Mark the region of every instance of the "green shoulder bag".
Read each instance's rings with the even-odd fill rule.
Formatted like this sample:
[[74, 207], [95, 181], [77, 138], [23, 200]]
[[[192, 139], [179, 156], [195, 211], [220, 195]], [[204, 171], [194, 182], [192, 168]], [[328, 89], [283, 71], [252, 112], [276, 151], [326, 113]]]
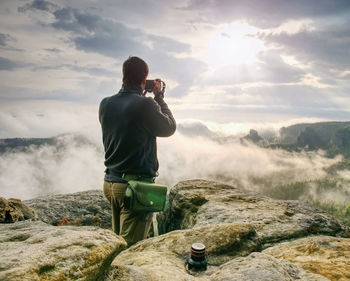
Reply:
[[[165, 207], [166, 203], [167, 187], [163, 185], [155, 184], [152, 179], [139, 177], [135, 179], [130, 179], [129, 180], [130, 176], [126, 175], [122, 177], [129, 182], [125, 192], [124, 203], [124, 207], [128, 209], [133, 211], [154, 212], [158, 212], [162, 211]], [[130, 178], [135, 178], [134, 176]]]

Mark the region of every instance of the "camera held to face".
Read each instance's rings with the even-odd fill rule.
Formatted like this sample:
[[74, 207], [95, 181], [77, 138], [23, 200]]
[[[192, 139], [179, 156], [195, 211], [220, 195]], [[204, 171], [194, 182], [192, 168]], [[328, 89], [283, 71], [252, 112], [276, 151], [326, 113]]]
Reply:
[[[153, 92], [153, 90], [155, 86], [155, 80], [146, 80], [145, 89], [146, 92], [151, 92], [149, 93]], [[160, 81], [161, 85], [161, 90], [158, 94], [161, 96], [164, 96], [165, 89], [166, 87], [166, 83], [165, 85], [164, 81]]]

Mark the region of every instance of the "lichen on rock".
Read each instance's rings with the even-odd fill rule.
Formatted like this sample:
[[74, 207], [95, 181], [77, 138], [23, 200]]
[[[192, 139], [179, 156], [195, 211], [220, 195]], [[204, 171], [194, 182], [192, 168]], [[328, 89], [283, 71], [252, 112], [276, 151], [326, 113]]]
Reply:
[[178, 230], [156, 237], [142, 241], [118, 255], [113, 262], [112, 266], [118, 269], [124, 277], [116, 280], [122, 280], [135, 271], [139, 276], [141, 271], [144, 276], [148, 276], [149, 280], [166, 280], [167, 276], [171, 276], [175, 281], [190, 275], [186, 271], [184, 265], [187, 258], [193, 242], [200, 242], [206, 245], [207, 261], [213, 266], [217, 266], [224, 263], [233, 258], [239, 256], [246, 255], [253, 251], [260, 249], [260, 242], [257, 238], [254, 228], [251, 225], [242, 223], [235, 223], [212, 226], [206, 226], [185, 230]]
[[342, 238], [326, 236], [316, 236], [312, 237], [303, 238], [288, 242], [282, 243], [267, 249], [263, 252], [272, 255], [278, 258], [282, 258], [300, 266], [308, 271], [323, 275], [331, 280], [337, 280], [341, 281], [350, 280], [350, 238]]
[[220, 267], [214, 274], [210, 276], [210, 281], [226, 281], [230, 280], [251, 281], [289, 281], [293, 280], [304, 281], [327, 281], [328, 279], [320, 275], [311, 273], [304, 270], [300, 267], [286, 260], [281, 259], [277, 259], [269, 255], [261, 253], [253, 253], [247, 257], [241, 257], [231, 260]]
[[0, 197], [0, 223], [11, 223], [35, 218], [35, 214], [34, 210], [29, 207], [25, 204], [19, 199], [11, 198], [7, 200], [5, 199], [6, 198]]
[[[117, 256], [113, 262], [111, 271], [107, 280], [126, 281], [161, 281], [165, 280], [178, 281], [226, 281], [230, 280], [251, 281], [289, 281], [293, 280], [308, 281], [324, 281], [329, 280], [320, 275], [309, 272], [286, 260], [276, 258], [270, 255], [254, 252], [260, 249], [260, 243], [252, 226], [248, 224], [231, 223], [233, 224], [226, 224], [206, 226], [185, 230], [177, 230], [158, 237], [142, 241]], [[207, 247], [207, 259], [209, 266], [207, 271], [199, 272], [188, 271], [184, 265], [189, 255], [192, 242], [203, 242]]]
[[[185, 229], [207, 225], [215, 225], [224, 223], [245, 222], [252, 224], [256, 230], [258, 235], [262, 242], [265, 248], [281, 241], [307, 236], [311, 234], [319, 234], [343, 236], [348, 236], [348, 228], [330, 215], [324, 212], [298, 201], [286, 200], [275, 200], [259, 194], [242, 190], [238, 188], [225, 184], [217, 182], [202, 180], [189, 180], [178, 183], [170, 192], [169, 197], [169, 204], [166, 210], [158, 216], [158, 224], [160, 227], [160, 234], [177, 229]], [[194, 198], [201, 198], [201, 200], [194, 200]]]
[[0, 257], [0, 280], [53, 280], [57, 281], [62, 280], [98, 280], [107, 270], [110, 263], [115, 256], [117, 254], [126, 247], [126, 242], [121, 237], [117, 236], [111, 231], [95, 227], [87, 227], [65, 226], [60, 227], [52, 226], [40, 221], [27, 221], [11, 224], [4, 224], [0, 226], [0, 252], [2, 253]]
[[98, 226], [104, 228], [111, 228], [111, 212], [109, 204], [107, 200], [104, 196], [102, 190], [90, 190], [68, 194], [61, 194], [44, 196], [29, 200], [24, 200], [25, 203], [36, 211], [39, 220], [41, 220], [49, 224], [58, 225], [62, 220], [67, 219], [72, 225], [93, 226]]

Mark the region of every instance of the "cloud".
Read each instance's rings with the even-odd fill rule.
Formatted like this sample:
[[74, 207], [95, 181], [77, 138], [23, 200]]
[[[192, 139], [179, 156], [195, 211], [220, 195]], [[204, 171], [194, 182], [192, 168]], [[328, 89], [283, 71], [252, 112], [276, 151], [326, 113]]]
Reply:
[[117, 58], [124, 57], [129, 54], [130, 50], [139, 53], [145, 48], [149, 50], [156, 48], [165, 52], [171, 52], [178, 53], [187, 52], [191, 49], [189, 45], [167, 37], [149, 34], [138, 28], [131, 28], [120, 22], [104, 18], [94, 14], [69, 7], [65, 7], [54, 11], [55, 21], [51, 24], [55, 28], [72, 32], [72, 40], [76, 45], [78, 49], [89, 51], [100, 52], [105, 55]]
[[[230, 86], [221, 87], [215, 85], [220, 88], [219, 93], [215, 94], [211, 87], [201, 96], [201, 101], [197, 104], [194, 103], [187, 106], [188, 113], [186, 109], [176, 108], [176, 115], [180, 116], [181, 110], [187, 115], [181, 115], [181, 118], [195, 118], [208, 121], [213, 120], [220, 120], [220, 122], [276, 122], [276, 120], [287, 120], [292, 118], [307, 117], [321, 118], [331, 120], [347, 120], [350, 112], [350, 103], [348, 98], [347, 91], [343, 89], [338, 94], [338, 90], [331, 87], [325, 88], [319, 88], [301, 83], [291, 84], [258, 84], [254, 85]], [[202, 90], [205, 90], [205, 85]]]
[[301, 0], [289, 1], [281, 1], [269, 0], [265, 1], [255, 0], [236, 1], [224, 0], [191, 0], [182, 8], [199, 14], [197, 20], [207, 21], [215, 24], [220, 23], [231, 22], [237, 20], [244, 20], [251, 24], [260, 28], [267, 28], [276, 27], [289, 20], [295, 20], [307, 18], [312, 18], [334, 16], [343, 16], [350, 12], [350, 6], [347, 0], [334, 1], [330, 0], [315, 0], [305, 1]]
[[[190, 52], [190, 45], [178, 41], [171, 38], [147, 33], [141, 29], [128, 27], [124, 24], [117, 21], [94, 14], [88, 11], [85, 11], [70, 7], [58, 8], [52, 12], [55, 19], [51, 26], [59, 30], [63, 30], [69, 32], [69, 40], [73, 43], [77, 50], [101, 54], [115, 59], [119, 62], [125, 60], [128, 56], [133, 55], [140, 56], [150, 63], [151, 72], [156, 73], [160, 73], [182, 85], [169, 92], [174, 96], [182, 96], [187, 94], [191, 86], [199, 76], [206, 68], [205, 64], [197, 59], [189, 57], [184, 57], [178, 58], [173, 55]], [[45, 6], [40, 6], [40, 10], [50, 11]], [[30, 9], [35, 9], [36, 5], [30, 5]]]
[[[0, 48], [8, 48], [10, 37], [15, 38], [15, 47], [26, 47], [15, 57], [7, 49], [2, 56], [2, 79], [0, 96], [3, 101], [30, 99], [70, 100], [79, 103], [97, 103], [104, 94], [109, 95], [117, 91], [116, 86], [120, 86], [120, 70], [122, 62], [130, 55], [141, 56], [150, 66], [150, 78], [160, 77], [167, 82], [167, 94], [170, 104], [177, 104], [182, 118], [196, 118], [206, 120], [236, 121], [260, 119], [270, 121], [274, 118], [309, 117], [345, 118], [349, 111], [349, 103], [346, 98], [349, 58], [348, 49], [348, 23], [349, 5], [344, 1], [284, 1], [278, 4], [274, 1], [208, 1], [148, 1], [142, 6], [135, 0], [72, 1], [29, 0], [3, 5], [9, 13], [3, 12]], [[235, 31], [255, 36], [265, 43], [264, 51], [259, 54], [256, 63], [227, 67], [212, 73], [204, 61], [206, 44], [214, 33], [220, 37], [229, 35], [233, 41]], [[291, 33], [288, 29], [291, 24], [297, 25]], [[286, 56], [295, 59], [296, 63], [285, 60]], [[229, 29], [239, 21], [237, 30]], [[247, 23], [260, 27], [260, 29], [248, 27]], [[231, 24], [218, 25], [221, 21]], [[279, 27], [274, 29], [261, 29], [273, 27]]]
[[325, 26], [321, 29], [311, 30], [306, 30], [293, 34], [289, 34], [284, 32], [279, 34], [269, 34], [261, 35], [260, 38], [264, 40], [266, 44], [274, 44], [279, 46], [285, 54], [291, 55], [295, 57], [299, 60], [305, 63], [314, 65], [315, 68], [318, 67], [328, 72], [330, 68], [334, 68], [342, 70], [346, 70], [349, 68], [350, 60], [350, 50], [348, 46], [350, 45], [350, 31], [348, 27], [350, 23], [349, 21], [338, 24], [333, 24]]
[[43, 50], [53, 53], [59, 53], [63, 51], [57, 48], [46, 48]]
[[[15, 151], [2, 154], [0, 160], [0, 176], [1, 196], [27, 199], [48, 194], [54, 194], [71, 193], [80, 190], [98, 189], [102, 188], [103, 182], [103, 153], [99, 148], [92, 144], [86, 143], [82, 143], [72, 135], [65, 135], [57, 138], [57, 143], [54, 145], [45, 145], [38, 148], [33, 146], [29, 148], [26, 152]], [[81, 177], [82, 173], [85, 177]]]
[[273, 184], [278, 184], [319, 178], [326, 175], [324, 168], [340, 160], [341, 159], [328, 159], [317, 153], [312, 154], [311, 157], [302, 153], [292, 153], [280, 150], [263, 149], [252, 145], [244, 146], [237, 142], [221, 144], [201, 137], [186, 137], [180, 134], [176, 134], [173, 138], [159, 140], [160, 177], [159, 180], [169, 184], [173, 184], [180, 180], [192, 178], [206, 178], [219, 180], [233, 183], [238, 179], [247, 189], [254, 189], [254, 186], [249, 186], [250, 177], [263, 177], [275, 175]]
[[[293, 153], [281, 150], [264, 149], [251, 145], [242, 145], [238, 142], [233, 142], [221, 144], [204, 137], [185, 136], [178, 132], [170, 138], [158, 138], [158, 155], [160, 163], [160, 176], [157, 181], [171, 187], [181, 180], [197, 178], [210, 179], [228, 183], [243, 188], [258, 191], [263, 188], [256, 179], [265, 179], [272, 187], [298, 181], [307, 181], [322, 178], [326, 175], [325, 168], [339, 161], [341, 158], [331, 159], [325, 158], [322, 153]], [[26, 151], [11, 151], [1, 155], [0, 162], [0, 176], [1, 196], [28, 199], [36, 196], [55, 193], [68, 193], [91, 189], [101, 189], [103, 182], [104, 158], [101, 138], [96, 143], [82, 140], [82, 138], [74, 135], [63, 135], [58, 138], [56, 144], [50, 145], [44, 145], [38, 148], [33, 146]], [[87, 135], [95, 132], [99, 127], [92, 127]], [[87, 175], [82, 178], [77, 175]]]
[[189, 52], [190, 50], [190, 45], [177, 41], [173, 39], [161, 36], [152, 35], [148, 35], [146, 40], [149, 39], [152, 43], [152, 48], [172, 53], [176, 53]]
[[82, 11], [69, 7], [65, 7], [57, 10], [53, 13], [56, 19], [52, 26], [57, 29], [61, 29], [72, 32], [71, 39], [77, 48], [81, 50], [95, 52], [118, 59], [126, 57], [132, 53], [141, 53], [145, 50], [150, 53], [155, 47], [164, 53], [170, 52], [179, 53], [189, 51], [189, 45], [163, 36], [158, 36], [145, 33], [142, 29], [131, 28], [119, 22], [109, 19], [104, 19], [97, 15]]
[[319, 110], [323, 108], [329, 108], [336, 105], [331, 102], [331, 99], [328, 95], [327, 89], [322, 90], [317, 88], [312, 87], [303, 85], [272, 85], [274, 86], [269, 86], [253, 87], [245, 90], [247, 94], [254, 96], [261, 96], [265, 100], [266, 104], [282, 105], [286, 105], [292, 107], [298, 108], [303, 107], [311, 109], [313, 107]]
[[231, 85], [247, 83], [267, 82], [272, 83], [294, 83], [300, 81], [305, 72], [299, 68], [286, 64], [281, 57], [280, 52], [273, 50], [268, 51], [259, 52], [258, 57], [259, 61], [251, 64], [243, 64], [235, 66], [229, 66], [223, 67], [212, 73], [210, 75], [204, 82], [205, 84], [214, 85]]
[[10, 42], [16, 42], [17, 40], [12, 36], [8, 34], [2, 33], [0, 33], [0, 49], [4, 50], [17, 51], [23, 51], [22, 49], [16, 48], [11, 45]]
[[94, 143], [100, 143], [102, 137], [98, 117], [98, 105], [83, 105], [72, 102], [43, 100], [38, 103], [34, 101], [28, 101], [24, 102], [14, 101], [0, 104], [0, 139], [5, 138], [13, 138], [17, 137], [34, 138], [51, 137], [62, 134], [70, 133], [81, 134]]
[[183, 58], [178, 58], [168, 55], [161, 52], [151, 52], [144, 55], [145, 59], [150, 62], [150, 71], [154, 73], [163, 74], [164, 72], [165, 79], [169, 78], [177, 82], [178, 86], [171, 90], [167, 90], [167, 96], [176, 97], [182, 97], [188, 95], [190, 90], [190, 87], [197, 84], [200, 77], [207, 68], [205, 64], [198, 60], [194, 58], [189, 57]]
[[321, 89], [304, 85], [269, 85], [265, 86], [257, 86], [244, 89], [242, 94], [236, 94], [235, 88], [232, 94], [230, 88], [226, 90], [229, 97], [229, 102], [235, 106], [235, 110], [242, 114], [268, 114], [287, 115], [310, 117], [328, 118], [332, 120], [337, 119], [345, 120], [350, 112], [343, 107], [347, 104], [344, 104], [337, 103], [334, 99], [332, 89]]
[[[99, 53], [119, 60], [123, 60], [130, 55], [140, 55], [147, 61], [151, 62], [150, 68], [153, 73], [162, 73], [182, 85], [172, 91], [173, 96], [182, 96], [187, 94], [189, 88], [195, 80], [205, 69], [204, 63], [192, 58], [177, 58], [169, 53], [180, 53], [189, 50], [189, 46], [182, 43], [166, 37], [150, 35], [139, 29], [129, 28], [123, 24], [78, 11], [78, 10], [70, 8], [65, 8], [54, 12], [57, 20], [53, 25], [56, 28], [60, 28], [75, 32], [79, 32], [86, 35], [73, 35], [72, 39], [77, 49], [86, 51]], [[151, 44], [148, 47], [147, 43]]]
[[211, 139], [217, 138], [218, 136], [219, 135], [210, 130], [209, 129], [206, 125], [199, 121], [194, 121], [196, 122], [191, 121], [193, 122], [181, 122], [181, 123], [177, 125], [177, 131], [186, 136], [193, 137], [197, 137], [199, 136]]
[[[93, 72], [88, 75], [83, 75], [83, 73], [77, 76], [73, 74], [71, 78], [69, 74], [65, 74], [65, 83], [51, 86], [52, 83], [60, 82], [61, 78], [46, 81], [34, 88], [26, 87], [0, 85], [0, 98], [5, 106], [14, 102], [17, 102], [19, 107], [26, 104], [29, 102], [35, 103], [39, 106], [48, 102], [50, 106], [62, 103], [60, 106], [66, 106], [66, 102], [73, 102], [78, 107], [90, 104], [98, 105], [102, 98], [116, 93], [116, 89], [121, 83], [118, 84], [112, 73], [106, 73], [110, 76], [105, 76], [104, 69], [100, 70], [104, 73], [96, 73], [94, 69], [83, 70], [86, 71]], [[38, 72], [42, 74], [48, 71], [43, 68]], [[72, 80], [75, 83], [71, 86], [68, 79]], [[35, 71], [31, 70], [29, 74], [34, 76]], [[33, 83], [40, 82], [40, 76], [38, 79], [33, 81]], [[15, 111], [18, 110], [14, 108], [11, 110]], [[53, 70], [50, 66], [48, 69]], [[68, 72], [68, 68], [64, 71]]]
[[36, 10], [47, 11], [51, 11], [56, 8], [57, 8], [57, 5], [56, 5], [51, 2], [43, 0], [35, 0], [30, 3], [25, 4], [25, 5], [18, 8], [18, 11], [21, 12], [25, 12], [29, 10]]
[[99, 26], [102, 20], [99, 16], [88, 13], [82, 12], [76, 9], [69, 7], [63, 7], [65, 8], [60, 8], [54, 11], [53, 14], [56, 20], [52, 25], [54, 27], [58, 29], [62, 29], [64, 30], [84, 33], [91, 32], [95, 32], [99, 30]]
[[0, 33], [0, 47], [4, 47], [7, 46], [7, 42], [10, 41], [11, 37], [10, 35], [6, 34]]
[[20, 66], [15, 62], [9, 59], [2, 57], [0, 57], [0, 71], [3, 70], [7, 71], [11, 71]]
[[101, 67], [95, 66], [88, 66], [90, 65], [85, 66], [69, 64], [58, 64], [60, 65], [52, 66], [36, 66], [32, 67], [32, 71], [48, 70], [69, 69], [73, 71], [79, 72], [82, 73], [87, 73], [91, 75], [92, 76], [115, 77], [119, 74], [118, 73]]

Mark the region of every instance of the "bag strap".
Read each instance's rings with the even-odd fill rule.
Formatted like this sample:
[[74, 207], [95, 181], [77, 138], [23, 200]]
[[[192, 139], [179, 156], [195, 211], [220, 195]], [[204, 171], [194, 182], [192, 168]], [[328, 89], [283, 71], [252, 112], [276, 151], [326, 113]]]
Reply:
[[154, 183], [155, 179], [154, 177], [151, 177], [143, 175], [127, 174], [123, 173], [122, 176], [123, 179], [127, 181], [132, 181], [130, 180], [138, 181], [142, 181], [150, 183]]

